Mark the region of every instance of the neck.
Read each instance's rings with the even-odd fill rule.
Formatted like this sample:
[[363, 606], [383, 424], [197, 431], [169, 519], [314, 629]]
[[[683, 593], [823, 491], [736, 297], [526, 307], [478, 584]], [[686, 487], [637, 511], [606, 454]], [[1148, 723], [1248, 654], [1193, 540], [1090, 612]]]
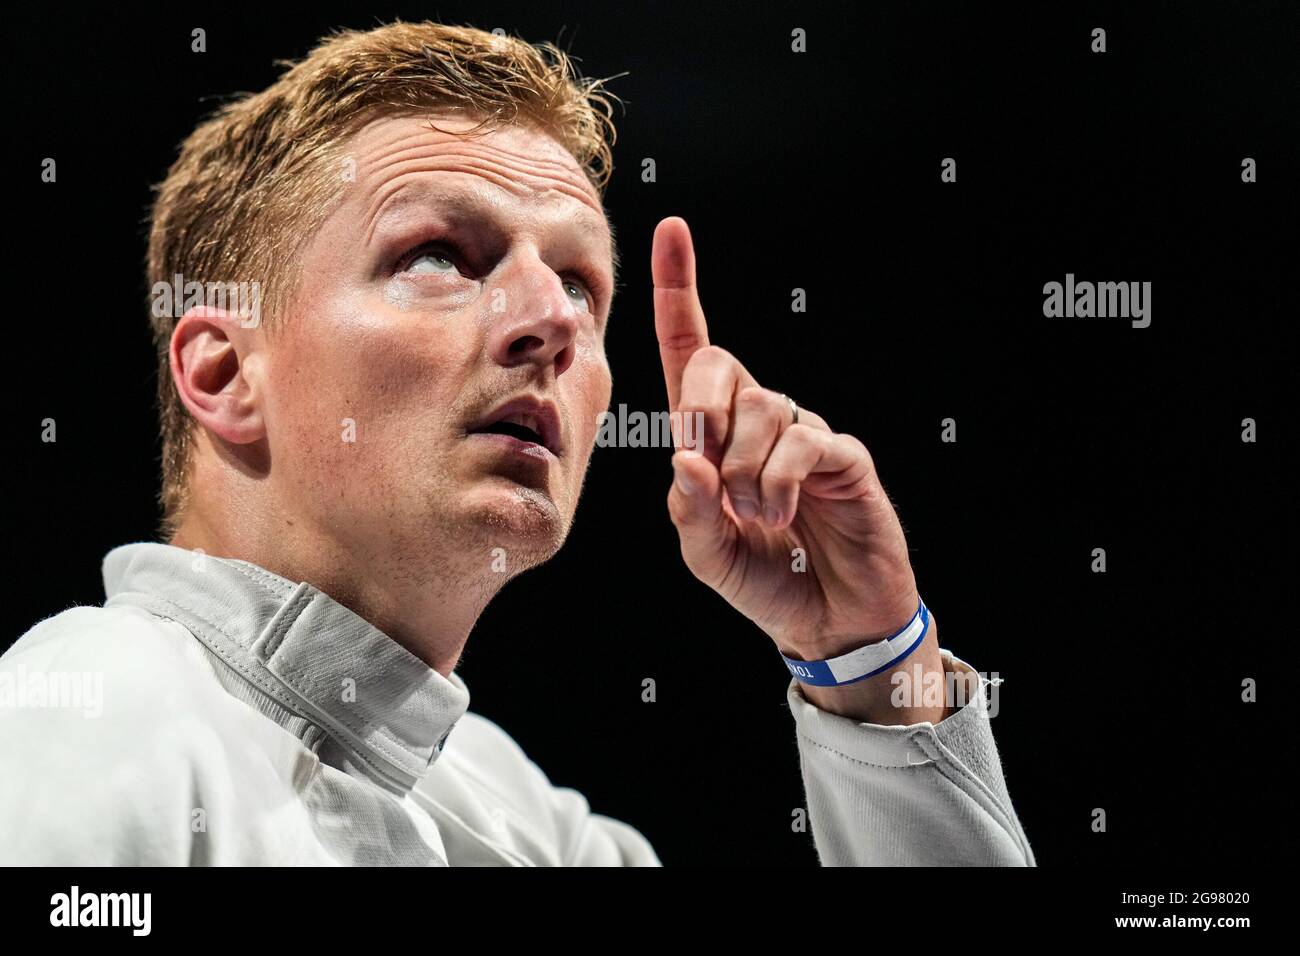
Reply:
[[306, 526], [304, 522], [285, 519], [242, 520], [237, 528], [212, 520], [193, 502], [170, 542], [175, 546], [253, 563], [288, 580], [308, 582], [371, 624], [445, 677], [450, 676], [481, 613], [504, 582], [505, 575], [473, 573], [458, 564], [450, 554], [421, 552], [417, 558], [395, 546], [363, 551]]

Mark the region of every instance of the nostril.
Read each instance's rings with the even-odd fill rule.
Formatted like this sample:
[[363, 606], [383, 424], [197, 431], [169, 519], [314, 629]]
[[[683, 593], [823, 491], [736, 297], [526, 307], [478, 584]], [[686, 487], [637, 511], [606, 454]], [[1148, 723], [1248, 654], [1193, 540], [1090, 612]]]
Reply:
[[543, 340], [535, 336], [527, 335], [519, 338], [512, 342], [509, 348], [509, 354], [514, 355], [525, 354], [538, 348], [544, 345]]
[[572, 364], [576, 355], [576, 351], [574, 347], [570, 345], [563, 349], [561, 353], [557, 356], [555, 365], [557, 375], [563, 374]]

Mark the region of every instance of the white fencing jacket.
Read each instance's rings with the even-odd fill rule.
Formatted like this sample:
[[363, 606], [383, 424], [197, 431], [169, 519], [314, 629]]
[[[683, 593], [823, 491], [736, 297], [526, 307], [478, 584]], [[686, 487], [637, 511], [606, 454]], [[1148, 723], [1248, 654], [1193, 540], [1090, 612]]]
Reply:
[[[103, 607], [73, 607], [35, 625], [0, 660], [0, 865], [660, 865], [656, 851], [636, 828], [593, 811], [579, 791], [553, 785], [503, 729], [468, 710], [470, 695], [457, 673], [445, 678], [366, 621], [309, 584], [292, 582], [244, 561], [216, 558], [158, 543], [135, 543], [112, 549], [102, 564], [107, 600]], [[983, 694], [937, 725], [877, 726], [824, 712], [807, 702], [792, 679], [787, 695], [795, 724], [810, 827], [822, 864], [1035, 865], [1032, 851], [1008, 797]], [[949, 667], [971, 670], [944, 650]]]

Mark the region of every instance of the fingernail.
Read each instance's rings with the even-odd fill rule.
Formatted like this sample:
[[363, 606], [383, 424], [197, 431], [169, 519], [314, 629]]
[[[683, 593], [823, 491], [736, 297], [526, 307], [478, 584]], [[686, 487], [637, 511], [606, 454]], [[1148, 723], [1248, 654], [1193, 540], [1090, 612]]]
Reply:
[[734, 500], [733, 505], [737, 516], [744, 520], [751, 520], [757, 515], [758, 511], [756, 503], [748, 499], [741, 498]]
[[780, 512], [771, 506], [764, 506], [763, 511], [764, 519], [766, 523], [772, 526], [777, 526], [780, 522], [782, 517]]
[[687, 496], [693, 496], [696, 492], [696, 487], [686, 475], [683, 469], [674, 460], [673, 465], [675, 476], [675, 482], [679, 489]]

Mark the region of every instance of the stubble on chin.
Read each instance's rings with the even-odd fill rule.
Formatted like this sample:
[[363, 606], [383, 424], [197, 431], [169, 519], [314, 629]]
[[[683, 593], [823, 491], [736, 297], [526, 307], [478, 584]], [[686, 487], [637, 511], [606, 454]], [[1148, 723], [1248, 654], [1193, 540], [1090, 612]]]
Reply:
[[554, 556], [567, 536], [571, 520], [546, 492], [520, 485], [497, 501], [482, 508], [476, 516], [480, 538], [486, 542], [498, 541], [496, 545], [506, 550], [519, 570], [539, 564]]
[[462, 501], [458, 514], [444, 514], [438, 533], [451, 548], [471, 563], [493, 568], [507, 579], [523, 571], [543, 563], [555, 555], [567, 537], [573, 517], [546, 492], [522, 484], [493, 494], [488, 500], [474, 502]]

